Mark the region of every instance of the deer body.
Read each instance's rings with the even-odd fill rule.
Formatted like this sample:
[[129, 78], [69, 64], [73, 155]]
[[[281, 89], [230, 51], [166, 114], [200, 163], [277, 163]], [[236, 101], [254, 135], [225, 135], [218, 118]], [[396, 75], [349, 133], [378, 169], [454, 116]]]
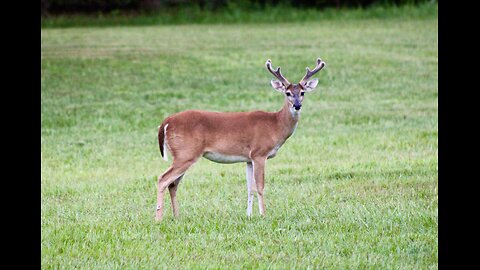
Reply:
[[[300, 107], [295, 107], [295, 100], [292, 104], [291, 96], [285, 96], [284, 106], [277, 112], [252, 111], [248, 112], [215, 112], [196, 110], [188, 110], [174, 114], [166, 118], [159, 127], [158, 137], [161, 155], [166, 159], [166, 149], [170, 153], [173, 159], [173, 164], [158, 178], [157, 208], [156, 219], [161, 221], [163, 213], [163, 201], [165, 189], [169, 188], [174, 216], [178, 216], [178, 206], [176, 200], [176, 192], [178, 185], [186, 170], [202, 157], [218, 163], [226, 163], [247, 162], [247, 184], [248, 198], [247, 215], [251, 216], [254, 191], [257, 193], [260, 215], [266, 213], [263, 199], [264, 179], [264, 169], [266, 160], [275, 156], [278, 150], [293, 133], [297, 125], [300, 113]], [[271, 85], [279, 91], [276, 87], [288, 90], [299, 97], [303, 86], [282, 83], [275, 85], [273, 80]]]
[[[175, 114], [165, 119], [158, 131], [167, 134], [166, 143], [171, 154], [175, 157], [186, 151], [185, 155], [198, 157], [202, 156], [214, 162], [223, 163], [248, 162], [256, 155], [265, 155], [272, 158], [278, 149], [294, 131], [298, 120], [298, 116], [294, 117], [288, 113], [284, 113], [285, 108], [275, 113], [259, 111], [226, 113], [190, 110]], [[236, 140], [230, 140], [231, 136], [235, 136]], [[168, 123], [167, 132], [163, 129]], [[160, 146], [165, 142], [159, 142]], [[286, 124], [289, 128], [285, 129]]]

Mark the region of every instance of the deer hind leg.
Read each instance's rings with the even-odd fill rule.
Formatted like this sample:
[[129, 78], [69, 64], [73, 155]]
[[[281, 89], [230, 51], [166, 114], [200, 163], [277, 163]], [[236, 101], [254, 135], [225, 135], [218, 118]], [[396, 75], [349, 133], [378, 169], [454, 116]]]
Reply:
[[176, 196], [176, 192], [179, 184], [184, 175], [183, 173], [182, 175], [178, 177], [175, 181], [168, 186], [171, 199], [171, 203], [174, 217], [178, 217], [179, 215], [178, 205], [177, 203]]
[[173, 183], [177, 180], [179, 181], [189, 167], [193, 165], [198, 158], [186, 161], [174, 160], [171, 166], [158, 178], [157, 189], [157, 199], [156, 220], [161, 222], [163, 215], [164, 201], [164, 197], [165, 189], [172, 184], [176, 185], [172, 189], [169, 188], [170, 193], [172, 196], [172, 190], [175, 189], [173, 193], [172, 202], [172, 207], [175, 215], [176, 210], [178, 215], [178, 206], [176, 203], [175, 194], [176, 196], [176, 186], [178, 186]]
[[253, 176], [253, 166], [252, 162], [247, 162], [246, 165], [246, 169], [247, 189], [247, 199], [248, 203], [247, 208], [247, 216], [250, 217], [252, 213], [252, 209], [253, 203], [254, 192], [256, 192], [256, 188], [255, 183]]

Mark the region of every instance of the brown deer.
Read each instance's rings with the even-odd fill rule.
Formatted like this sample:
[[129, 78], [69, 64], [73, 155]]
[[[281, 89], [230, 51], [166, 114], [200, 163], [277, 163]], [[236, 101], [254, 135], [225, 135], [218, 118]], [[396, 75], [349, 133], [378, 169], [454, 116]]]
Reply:
[[264, 171], [266, 160], [274, 157], [279, 149], [293, 133], [297, 125], [305, 92], [313, 91], [318, 83], [318, 79], [308, 80], [326, 65], [319, 57], [316, 62], [316, 67], [311, 71], [307, 66], [305, 75], [298, 84], [292, 84], [281, 74], [279, 66], [275, 71], [269, 58], [266, 62], [266, 67], [278, 80], [271, 80], [272, 87], [285, 95], [283, 107], [277, 112], [252, 111], [248, 112], [215, 112], [196, 110], [188, 110], [174, 114], [166, 118], [159, 127], [158, 136], [160, 151], [163, 158], [167, 161], [167, 148], [173, 159], [171, 166], [158, 178], [156, 220], [160, 221], [163, 215], [164, 201], [164, 194], [167, 187], [170, 193], [173, 213], [176, 218], [179, 214], [178, 205], [176, 199], [176, 192], [179, 184], [186, 171], [202, 156], [212, 161], [220, 163], [227, 163], [246, 162], [246, 172], [248, 197], [247, 216], [251, 216], [254, 192], [257, 193], [260, 214], [265, 215], [264, 194]]

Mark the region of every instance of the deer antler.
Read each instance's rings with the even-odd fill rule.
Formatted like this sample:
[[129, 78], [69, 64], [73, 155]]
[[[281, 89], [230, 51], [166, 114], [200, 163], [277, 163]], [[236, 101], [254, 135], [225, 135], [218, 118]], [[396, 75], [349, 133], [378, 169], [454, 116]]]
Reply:
[[300, 84], [305, 85], [305, 84], [308, 80], [311, 77], [322, 69], [326, 64], [326, 63], [319, 58], [317, 58], [317, 63], [315, 68], [311, 71], [310, 70], [307, 66], [306, 68], [306, 72], [305, 76], [301, 79]]
[[269, 72], [270, 72], [283, 83], [285, 87], [288, 87], [291, 83], [282, 75], [280, 71], [280, 67], [277, 67], [277, 69], [273, 71], [271, 61], [269, 58], [266, 62], [266, 66]]

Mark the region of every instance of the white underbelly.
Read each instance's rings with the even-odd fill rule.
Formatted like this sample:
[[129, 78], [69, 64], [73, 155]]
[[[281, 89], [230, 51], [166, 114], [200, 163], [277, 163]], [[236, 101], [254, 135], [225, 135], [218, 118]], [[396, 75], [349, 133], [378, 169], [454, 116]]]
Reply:
[[252, 161], [248, 158], [243, 156], [229, 155], [213, 152], [206, 152], [203, 156], [203, 157], [214, 162], [221, 163], [232, 163], [243, 162], [247, 162]]
[[268, 159], [272, 158], [276, 156], [277, 152], [282, 145], [283, 144], [279, 144], [277, 145], [269, 152], [267, 157]]

